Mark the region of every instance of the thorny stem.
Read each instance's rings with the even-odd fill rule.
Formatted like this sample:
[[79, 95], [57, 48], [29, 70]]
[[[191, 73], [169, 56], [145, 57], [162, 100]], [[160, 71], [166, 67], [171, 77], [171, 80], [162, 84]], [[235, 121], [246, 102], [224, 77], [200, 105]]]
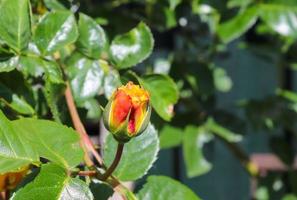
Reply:
[[102, 180], [106, 180], [114, 171], [118, 165], [121, 159], [124, 146], [124, 143], [118, 143], [116, 155], [114, 159], [114, 160], [110, 166], [103, 175], [102, 178]]
[[90, 151], [94, 156], [100, 165], [103, 166], [103, 161], [101, 157], [97, 151], [96, 150], [85, 129], [81, 121], [76, 108], [71, 90], [69, 82], [66, 82], [66, 88], [65, 95], [67, 104], [71, 117], [73, 124], [76, 130], [80, 135], [81, 139], [81, 145], [84, 150], [85, 155], [84, 159], [85, 158], [86, 165], [89, 166], [89, 167], [94, 165], [93, 161], [90, 158], [88, 154], [88, 151]]
[[97, 171], [79, 171], [78, 174], [80, 176], [91, 176], [89, 177], [93, 176], [96, 176], [97, 175]]

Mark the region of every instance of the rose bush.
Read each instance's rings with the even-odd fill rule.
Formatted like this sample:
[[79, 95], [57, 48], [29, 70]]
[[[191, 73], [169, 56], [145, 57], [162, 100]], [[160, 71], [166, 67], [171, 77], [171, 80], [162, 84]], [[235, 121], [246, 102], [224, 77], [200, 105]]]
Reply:
[[[114, 0], [110, 1], [48, 0], [0, 0], [0, 189], [2, 199], [108, 199], [115, 192], [123, 199], [158, 200], [194, 200], [211, 196], [215, 199], [249, 198], [264, 199], [295, 199], [294, 195], [286, 193], [296, 193], [294, 162], [294, 134], [296, 130], [296, 97], [292, 72], [296, 67], [296, 33], [297, 5], [295, 0], [242, 1], [238, 0], [219, 1], [207, 0]], [[249, 143], [249, 133], [250, 129], [266, 133], [264, 145], [271, 146], [267, 151], [275, 153], [288, 166], [286, 171], [270, 173], [258, 166], [245, 150], [253, 152], [238, 142]], [[161, 161], [172, 168], [161, 171], [180, 180], [204, 180], [212, 182], [209, 191], [192, 184], [185, 185], [169, 177], [151, 174]], [[244, 196], [240, 189], [226, 189], [230, 174], [234, 176], [236, 188], [243, 176], [248, 183], [250, 178], [259, 183], [251, 195], [249, 187], [244, 188], [249, 192]], [[255, 100], [245, 91], [244, 87], [269, 97]], [[243, 77], [237, 77], [235, 71], [256, 66], [254, 75], [247, 79], [250, 70], [243, 71]], [[235, 170], [228, 165], [228, 152], [240, 167]], [[124, 181], [139, 181], [134, 190], [125, 186]], [[273, 67], [261, 71], [263, 65], [274, 66], [280, 71], [275, 72]], [[216, 150], [213, 146], [218, 144], [220, 156], [212, 156]], [[239, 178], [236, 173], [240, 170], [247, 172]], [[273, 86], [270, 91], [263, 89], [265, 85]], [[214, 179], [211, 171], [220, 170]], [[224, 175], [224, 185], [219, 180], [219, 175]], [[217, 157], [226, 165], [218, 166]], [[266, 76], [277, 78], [276, 84]], [[158, 151], [158, 150], [176, 148], [172, 151]], [[262, 142], [257, 140], [251, 146]], [[221, 191], [224, 195], [212, 191]]]

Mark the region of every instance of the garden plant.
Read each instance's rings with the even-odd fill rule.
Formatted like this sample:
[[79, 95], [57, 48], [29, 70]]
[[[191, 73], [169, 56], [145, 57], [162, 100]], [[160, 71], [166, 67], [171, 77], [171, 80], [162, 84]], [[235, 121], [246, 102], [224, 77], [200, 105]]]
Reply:
[[[294, 0], [283, 1], [279, 0], [228, 0], [223, 1], [215, 0], [108, 0], [104, 1], [88, 0], [0, 0], [0, 188], [2, 200], [56, 200], [60, 199], [101, 200], [112, 198], [131, 200], [191, 200], [208, 199], [204, 193], [177, 180], [179, 176], [151, 173], [159, 159], [161, 150], [173, 149], [174, 168], [184, 166], [187, 179], [196, 178], [211, 172], [215, 167], [211, 160], [211, 145], [216, 141], [220, 141], [252, 181], [257, 183], [255, 190], [241, 199], [275, 199], [296, 200], [297, 186], [295, 169], [290, 167], [294, 162], [294, 144], [297, 117], [296, 112], [297, 95], [293, 90], [293, 73], [296, 68], [297, 4]], [[231, 109], [218, 106], [217, 97], [230, 92], [235, 85], [223, 65], [229, 51], [233, 49], [248, 49], [246, 54], [254, 54], [278, 64], [278, 81], [272, 93], [260, 100], [248, 99], [236, 101]], [[282, 172], [274, 172], [273, 176], [284, 185], [282, 190], [275, 190], [275, 182], [263, 177], [263, 169], [250, 156], [242, 144], [249, 129], [268, 133], [272, 151], [289, 168]], [[127, 182], [137, 183], [132, 187]], [[227, 194], [223, 199], [230, 199]]]

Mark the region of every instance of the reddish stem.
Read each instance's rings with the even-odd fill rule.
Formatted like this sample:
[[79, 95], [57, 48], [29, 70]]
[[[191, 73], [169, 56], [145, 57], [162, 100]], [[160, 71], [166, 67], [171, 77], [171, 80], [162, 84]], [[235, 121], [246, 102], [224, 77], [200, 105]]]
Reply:
[[124, 146], [124, 143], [118, 143], [118, 145], [116, 155], [112, 164], [111, 165], [106, 171], [103, 175], [102, 178], [102, 180], [106, 180], [114, 171], [118, 165], [121, 159]]
[[80, 135], [81, 139], [81, 145], [84, 150], [85, 154], [85, 161], [88, 167], [89, 166], [93, 166], [94, 164], [90, 158], [88, 154], [88, 151], [92, 153], [100, 165], [103, 166], [103, 161], [101, 157], [97, 151], [96, 150], [85, 129], [84, 126], [81, 121], [75, 105], [74, 101], [69, 82], [66, 82], [66, 88], [65, 95], [67, 104], [73, 124], [76, 130]]
[[97, 172], [95, 171], [79, 171], [78, 174], [80, 176], [96, 176], [97, 174]]

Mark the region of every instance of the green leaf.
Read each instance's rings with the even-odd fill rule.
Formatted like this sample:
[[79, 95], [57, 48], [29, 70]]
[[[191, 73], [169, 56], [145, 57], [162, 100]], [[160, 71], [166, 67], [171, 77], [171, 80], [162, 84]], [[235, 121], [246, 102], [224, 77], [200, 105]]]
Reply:
[[129, 189], [125, 187], [121, 187], [117, 192], [122, 196], [124, 196], [126, 200], [138, 200], [134, 193], [129, 190]]
[[227, 75], [226, 71], [222, 68], [216, 67], [213, 72], [214, 82], [214, 84], [217, 90], [221, 92], [227, 92], [231, 90], [233, 83], [232, 84], [232, 79]]
[[0, 38], [8, 45], [12, 48], [19, 52], [27, 47], [29, 40], [31, 36], [30, 11], [30, 4], [28, 0], [2, 0], [0, 3]]
[[30, 88], [28, 84], [23, 78], [22, 74], [15, 70], [9, 73], [1, 73], [0, 78], [0, 100], [3, 104], [19, 114], [30, 115], [34, 115], [35, 111], [33, 106], [35, 102], [34, 101], [33, 97], [32, 88]]
[[287, 90], [277, 89], [277, 94], [282, 97], [294, 103], [297, 103], [297, 93], [292, 91]]
[[196, 196], [196, 194], [187, 187], [179, 182], [171, 178], [164, 176], [149, 176], [147, 180], [147, 182], [139, 192], [137, 195], [139, 199], [144, 200], [200, 200], [200, 198]]
[[102, 25], [108, 25], [109, 24], [109, 20], [107, 18], [103, 17], [95, 17], [94, 20], [95, 20], [97, 24]]
[[208, 4], [200, 3], [196, 2], [200, 0], [193, 0], [192, 3], [192, 9], [193, 13], [198, 14], [201, 19], [202, 22], [207, 24], [210, 30], [211, 34], [216, 34], [219, 22], [221, 16], [219, 12], [213, 7]]
[[216, 135], [224, 139], [229, 142], [238, 142], [242, 140], [242, 136], [231, 131], [225, 128], [216, 122], [211, 118], [209, 118], [206, 123], [206, 128], [210, 131], [214, 133]]
[[44, 2], [47, 8], [51, 9], [52, 10], [67, 10], [64, 5], [57, 0], [44, 0]]
[[112, 196], [114, 192], [112, 187], [106, 183], [99, 181], [95, 179], [93, 179], [90, 185], [90, 189], [92, 192], [94, 196], [94, 200], [107, 200]]
[[141, 62], [149, 56], [153, 48], [154, 42], [152, 34], [150, 30], [147, 25], [141, 22], [138, 26], [133, 29], [129, 32], [122, 35], [117, 36], [112, 42], [110, 48], [112, 57], [115, 64], [118, 69], [122, 69], [131, 67]]
[[60, 114], [58, 106], [58, 103], [61, 98], [64, 97], [65, 87], [65, 85], [52, 83], [51, 81], [46, 80], [45, 83], [45, 87], [43, 88], [43, 92], [47, 102], [47, 104], [49, 107], [53, 117], [55, 121], [61, 123]]
[[93, 98], [91, 99], [89, 99], [83, 102], [83, 105], [80, 106], [83, 107], [87, 110], [87, 117], [88, 119], [92, 119], [98, 121], [100, 119], [101, 113], [101, 109], [100, 105], [97, 100], [98, 99]]
[[217, 31], [219, 35], [223, 42], [227, 43], [237, 38], [247, 31], [248, 29], [254, 25], [257, 19], [258, 15], [258, 8], [254, 7], [252, 7], [247, 9], [243, 12], [237, 15], [237, 16], [230, 20], [222, 24], [220, 24]]
[[97, 24], [95, 20], [94, 20], [90, 17], [84, 14], [80, 13], [79, 21], [78, 26], [79, 33], [79, 37], [76, 44], [77, 44], [78, 50], [87, 56], [93, 58], [99, 58], [102, 52], [106, 49], [107, 43], [107, 39], [104, 31], [101, 26]]
[[[31, 76], [35, 77], [39, 77], [44, 76], [45, 86], [43, 90], [45, 98], [55, 120], [55, 121], [60, 122], [59, 116], [60, 114], [58, 110], [57, 103], [61, 95], [61, 87], [65, 85], [61, 84], [64, 83], [62, 72], [59, 66], [56, 62], [52, 61], [48, 61], [38, 57], [26, 56], [21, 56], [18, 68], [26, 77]], [[38, 54], [38, 52], [34, 52], [35, 50], [34, 44], [29, 44], [30, 51], [34, 54]]]
[[295, 23], [297, 19], [297, 11], [296, 7], [284, 6], [280, 5], [268, 4], [263, 4], [259, 6], [260, 10], [260, 16], [263, 21], [272, 29], [281, 35], [286, 36], [296, 37], [297, 35], [297, 24]]
[[297, 93], [293, 91], [278, 89], [277, 88], [276, 93], [277, 95], [289, 101], [290, 102], [289, 105], [290, 109], [291, 109], [296, 112], [297, 112]]
[[165, 25], [167, 29], [169, 29], [175, 27], [177, 24], [175, 13], [175, 11], [169, 8], [165, 8], [163, 9], [165, 20]]
[[297, 196], [293, 194], [287, 194], [281, 199], [284, 200], [297, 200]]
[[173, 115], [173, 106], [177, 103], [179, 95], [178, 89], [176, 85], [172, 79], [169, 76], [160, 74], [154, 74], [150, 75], [147, 75], [143, 77], [138, 79], [140, 83], [145, 89], [149, 91], [152, 105], [160, 117], [169, 122]]
[[187, 172], [187, 176], [190, 178], [204, 174], [210, 171], [212, 167], [212, 165], [204, 158], [203, 153], [203, 148], [204, 144], [210, 141], [213, 137], [214, 136], [205, 129], [206, 128], [201, 127], [187, 126], [184, 133], [183, 144], [183, 156], [185, 161]]
[[27, 141], [31, 144], [41, 157], [45, 158], [67, 169], [71, 169], [78, 165], [79, 163], [83, 161], [83, 152], [80, 146], [79, 141], [79, 135], [71, 128], [69, 128], [58, 123], [46, 120], [42, 120], [30, 118], [23, 118], [23, 119], [12, 121], [13, 127], [22, 135], [22, 139]]
[[59, 198], [57, 199], [73, 200], [75, 199], [80, 200], [92, 200], [94, 199], [93, 195], [90, 190], [87, 184], [83, 181], [77, 178], [71, 178], [70, 180], [68, 176], [69, 181], [68, 181], [67, 185], [64, 180], [64, 186]]
[[175, 9], [178, 5], [182, 3], [182, 0], [168, 0], [169, 6], [171, 10], [175, 10]]
[[[157, 157], [157, 154], [159, 150], [159, 144], [158, 135], [156, 130], [153, 125], [150, 124], [147, 128], [141, 135], [134, 138], [128, 143], [125, 144], [122, 157], [119, 164], [114, 173], [116, 177], [123, 181], [130, 181], [135, 180], [140, 178], [147, 173], [147, 172], [152, 166]], [[105, 163], [109, 166], [112, 162], [114, 158], [116, 152], [117, 144], [118, 144], [110, 133], [106, 141], [104, 151], [104, 157]]]
[[[30, 104], [29, 104], [22, 98], [15, 94], [12, 94], [12, 100], [9, 104], [9, 107], [21, 114], [30, 115], [34, 115], [35, 113], [35, 111]], [[1, 97], [0, 100], [1, 102]], [[1, 89], [1, 85], [0, 87]]]
[[13, 57], [9, 59], [10, 60], [2, 61], [0, 63], [0, 73], [3, 72], [9, 72], [15, 69], [17, 66], [19, 58], [17, 57]]
[[86, 183], [81, 180], [77, 178], [72, 178], [67, 175], [66, 171], [62, 168], [56, 165], [50, 163], [43, 165], [40, 172], [33, 182], [29, 183], [23, 188], [19, 190], [12, 196], [11, 200], [25, 200], [23, 199], [38, 200], [44, 199], [49, 200], [62, 200], [60, 199], [67, 200], [93, 200], [94, 198]]
[[183, 135], [183, 131], [180, 129], [169, 125], [165, 125], [160, 132], [160, 138], [159, 136], [160, 142], [160, 147], [161, 149], [165, 149], [175, 147], [181, 144]]
[[18, 69], [27, 77], [30, 75], [34, 77], [39, 77], [43, 75], [44, 73], [44, 68], [42, 67], [43, 65], [41, 59], [33, 57], [21, 56], [20, 57], [18, 65]]
[[62, 72], [60, 68], [56, 62], [52, 61], [46, 61], [42, 60], [42, 63], [46, 73], [46, 78], [48, 78], [52, 83], [61, 84], [59, 83], [64, 83]]
[[257, 200], [267, 200], [271, 199], [268, 197], [270, 196], [269, 193], [268, 188], [264, 186], [259, 186], [261, 187], [258, 187], [255, 193], [255, 196]]
[[297, 2], [294, 0], [270, 0], [269, 3], [277, 5], [284, 5], [288, 6], [295, 7], [297, 6]]
[[58, 50], [59, 50], [65, 46], [75, 42], [78, 36], [78, 32], [76, 23], [74, 15], [70, 12], [66, 11], [55, 11], [47, 14], [43, 17], [37, 26], [34, 37], [34, 41], [41, 52], [44, 55], [50, 54]]
[[79, 53], [75, 53], [66, 63], [67, 67], [67, 71], [70, 81], [71, 86], [75, 100], [75, 101], [80, 102], [93, 97], [97, 94], [99, 94], [99, 90], [104, 87], [103, 86], [104, 76], [104, 72], [101, 68], [98, 60], [92, 60], [85, 57], [81, 54]]
[[245, 7], [252, 3], [254, 1], [252, 0], [243, 0], [245, 1], [241, 0], [229, 0], [227, 4], [228, 9], [229, 8], [240, 7]]
[[1, 143], [0, 154], [0, 174], [8, 172], [18, 171], [23, 167], [28, 165], [32, 163], [39, 163], [39, 158], [34, 150], [27, 141], [23, 139], [23, 135], [18, 131], [16, 131], [9, 121], [0, 109], [0, 139]]
[[107, 99], [109, 99], [112, 95], [115, 90], [120, 86], [122, 85], [119, 74], [116, 70], [109, 70], [109, 71], [105, 77], [104, 80], [104, 94]]
[[20, 69], [26, 76], [31, 75], [37, 77], [42, 75], [45, 73], [47, 79], [53, 83], [64, 83], [62, 72], [60, 68], [56, 62], [52, 61], [47, 61], [37, 57], [30, 57], [22, 56], [20, 57], [19, 66]]

